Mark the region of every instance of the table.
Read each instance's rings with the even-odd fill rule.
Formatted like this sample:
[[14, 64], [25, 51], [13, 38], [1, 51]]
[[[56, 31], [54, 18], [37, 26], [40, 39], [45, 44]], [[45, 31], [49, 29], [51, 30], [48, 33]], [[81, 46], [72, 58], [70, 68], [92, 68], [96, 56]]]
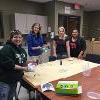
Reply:
[[[36, 72], [26, 72], [23, 78], [24, 80], [25, 81], [26, 81], [28, 85], [32, 87], [38, 91], [43, 95], [49, 99], [54, 100], [83, 100], [88, 100], [86, 95], [86, 91], [90, 89], [94, 89], [94, 87], [97, 89], [95, 86], [95, 84], [98, 84], [100, 80], [98, 78], [98, 82], [97, 79], [98, 75], [99, 71], [97, 67], [98, 66], [100, 65], [95, 63], [89, 62], [88, 61], [89, 65], [92, 69], [93, 70], [91, 76], [89, 77], [83, 77], [82, 73], [81, 73], [83, 70], [84, 65], [88, 62], [86, 61], [77, 59], [78, 58], [73, 58], [73, 60], [69, 60], [68, 58], [62, 60], [62, 65], [60, 65], [60, 61], [58, 60], [51, 62], [45, 63], [38, 65], [35, 71]], [[83, 93], [81, 95], [75, 96], [60, 96], [51, 91], [52, 92], [44, 92], [42, 93], [41, 91], [40, 84], [47, 82], [51, 82], [54, 86], [55, 88], [55, 86], [59, 80], [73, 80], [80, 81], [78, 82], [82, 85], [83, 89]]]

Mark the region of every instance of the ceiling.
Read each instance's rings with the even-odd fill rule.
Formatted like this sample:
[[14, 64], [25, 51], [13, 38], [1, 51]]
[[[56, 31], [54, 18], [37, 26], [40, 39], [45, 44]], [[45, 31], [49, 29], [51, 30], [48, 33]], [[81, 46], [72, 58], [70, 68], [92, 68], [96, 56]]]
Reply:
[[[68, 3], [78, 3], [83, 6], [84, 6], [85, 10], [87, 11], [91, 11], [100, 10], [100, 0], [59, 0], [57, 1], [62, 1]], [[46, 2], [51, 1], [53, 0], [27, 0], [29, 1], [33, 1], [42, 3]]]

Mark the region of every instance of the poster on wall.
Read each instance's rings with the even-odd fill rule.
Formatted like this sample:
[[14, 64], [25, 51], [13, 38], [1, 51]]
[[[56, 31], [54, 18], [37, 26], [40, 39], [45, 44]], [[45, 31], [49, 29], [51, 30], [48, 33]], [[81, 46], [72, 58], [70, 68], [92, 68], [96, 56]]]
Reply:
[[51, 26], [48, 26], [48, 32], [51, 32]]
[[71, 14], [71, 7], [69, 7], [65, 6], [65, 14]]

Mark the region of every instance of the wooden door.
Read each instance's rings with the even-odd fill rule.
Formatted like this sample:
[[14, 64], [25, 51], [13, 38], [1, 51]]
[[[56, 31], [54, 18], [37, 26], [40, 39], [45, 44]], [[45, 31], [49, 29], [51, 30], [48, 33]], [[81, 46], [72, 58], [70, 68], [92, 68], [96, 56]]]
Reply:
[[58, 26], [63, 26], [65, 28], [66, 34], [70, 35], [71, 34], [73, 29], [78, 29], [80, 32], [80, 16], [68, 15], [59, 15], [58, 18]]
[[80, 30], [80, 17], [78, 16], [68, 16], [68, 25], [67, 29], [69, 29], [67, 31], [69, 35], [71, 34], [73, 29], [78, 29], [79, 32]]

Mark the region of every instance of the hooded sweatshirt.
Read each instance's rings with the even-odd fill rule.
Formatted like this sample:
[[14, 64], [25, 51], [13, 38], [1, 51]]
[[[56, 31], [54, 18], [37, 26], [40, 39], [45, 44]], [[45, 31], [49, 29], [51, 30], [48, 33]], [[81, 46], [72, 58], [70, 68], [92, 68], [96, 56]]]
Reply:
[[15, 68], [15, 64], [18, 65], [22, 66], [25, 65], [27, 59], [27, 55], [24, 49], [20, 46], [17, 47], [17, 46], [10, 42], [7, 42], [5, 46], [4, 44], [4, 46], [0, 51], [0, 81], [8, 83], [8, 84], [16, 82], [22, 78], [23, 74], [24, 74], [22, 70], [16, 70]]

